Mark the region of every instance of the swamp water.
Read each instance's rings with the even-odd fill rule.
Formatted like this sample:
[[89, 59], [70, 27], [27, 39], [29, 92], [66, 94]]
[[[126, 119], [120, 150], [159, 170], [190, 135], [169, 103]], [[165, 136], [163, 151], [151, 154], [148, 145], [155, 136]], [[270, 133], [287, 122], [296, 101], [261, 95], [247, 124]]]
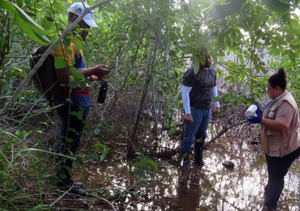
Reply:
[[[118, 152], [109, 152], [114, 154], [98, 164], [88, 162], [76, 167], [74, 176], [81, 180], [85, 181], [87, 189], [106, 199], [113, 205], [116, 210], [152, 210], [217, 211], [249, 211], [262, 210], [263, 202], [263, 193], [264, 187], [267, 182], [267, 176], [265, 159], [259, 148], [257, 140], [253, 134], [245, 132], [248, 126], [244, 126], [228, 132], [209, 146], [204, 152], [204, 159], [205, 165], [202, 169], [198, 169], [191, 165], [190, 171], [183, 171], [180, 166], [177, 155], [170, 160], [162, 159], [156, 159], [159, 168], [153, 172], [153, 176], [146, 183], [140, 180], [130, 174], [128, 160], [124, 159], [126, 149], [126, 145]], [[285, 186], [278, 205], [278, 210], [283, 211], [295, 211], [300, 210], [300, 198], [299, 194], [300, 184], [300, 158], [293, 163], [285, 179]], [[110, 206], [102, 200], [96, 200], [89, 203], [83, 210], [87, 209], [92, 210], [112, 210]], [[224, 168], [224, 161], [231, 161], [234, 165], [233, 169]], [[174, 146], [173, 142], [169, 140], [161, 144], [167, 147]]]

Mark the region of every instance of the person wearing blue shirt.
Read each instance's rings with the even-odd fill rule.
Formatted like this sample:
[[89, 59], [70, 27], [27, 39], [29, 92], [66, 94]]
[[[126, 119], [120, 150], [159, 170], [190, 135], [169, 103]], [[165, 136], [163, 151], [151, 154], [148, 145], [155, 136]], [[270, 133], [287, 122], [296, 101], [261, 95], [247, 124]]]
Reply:
[[[57, 156], [55, 169], [57, 181], [55, 185], [60, 188], [68, 188], [72, 187], [71, 192], [75, 194], [84, 196], [86, 193], [81, 182], [74, 182], [72, 179], [72, 171], [73, 159], [71, 159], [79, 149], [81, 136], [84, 127], [84, 123], [89, 112], [90, 100], [90, 86], [71, 88], [70, 83], [71, 68], [76, 69], [77, 72], [92, 80], [100, 80], [109, 73], [109, 69], [104, 65], [101, 64], [94, 67], [88, 68], [86, 66], [83, 53], [75, 44], [75, 43], [78, 38], [72, 32], [70, 45], [66, 46], [62, 43], [52, 54], [56, 60], [59, 57], [66, 61], [67, 66], [63, 68], [56, 68], [55, 70], [59, 85], [58, 93], [56, 97], [56, 104], [61, 105], [57, 110], [60, 121], [59, 136], [55, 149], [57, 154], [66, 156]], [[94, 21], [94, 17], [92, 12], [88, 12], [79, 23], [81, 40], [85, 40], [88, 33], [85, 28], [97, 27], [97, 25]], [[90, 6], [81, 2], [75, 2], [68, 8], [68, 16], [69, 22], [75, 21], [84, 11], [84, 10]]]

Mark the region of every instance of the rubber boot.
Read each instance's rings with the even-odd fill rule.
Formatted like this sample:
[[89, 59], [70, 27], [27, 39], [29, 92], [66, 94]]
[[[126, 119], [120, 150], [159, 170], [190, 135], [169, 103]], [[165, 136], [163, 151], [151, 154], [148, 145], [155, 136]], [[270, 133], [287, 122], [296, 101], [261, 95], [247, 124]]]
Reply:
[[199, 166], [204, 166], [203, 157], [204, 141], [203, 142], [200, 138], [200, 140], [196, 140], [195, 144], [194, 145], [194, 157], [195, 165], [201, 167]]
[[183, 155], [183, 170], [185, 170], [185, 171], [190, 169], [190, 154], [186, 153], [185, 153]]
[[262, 210], [263, 211], [276, 211], [276, 209], [268, 209], [266, 206], [265, 204]]

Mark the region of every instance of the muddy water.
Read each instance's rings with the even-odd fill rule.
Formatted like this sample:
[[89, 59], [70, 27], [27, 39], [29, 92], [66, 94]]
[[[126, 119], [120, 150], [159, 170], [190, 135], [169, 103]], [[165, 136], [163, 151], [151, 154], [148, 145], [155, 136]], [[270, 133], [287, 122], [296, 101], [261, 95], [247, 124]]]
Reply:
[[[156, 160], [159, 166], [158, 170], [154, 172], [153, 177], [147, 182], [143, 182], [130, 175], [128, 161], [123, 159], [125, 155], [117, 152], [112, 156], [100, 164], [85, 164], [80, 171], [81, 177], [86, 179], [87, 187], [91, 190], [98, 190], [99, 195], [109, 200], [119, 210], [182, 210], [191, 211], [195, 210], [206, 211], [218, 210], [230, 211], [241, 210], [246, 211], [261, 210], [263, 202], [263, 190], [267, 180], [266, 164], [255, 138], [250, 138], [249, 134], [241, 133], [240, 130], [235, 130], [222, 137], [212, 144], [204, 152], [204, 157], [205, 165], [202, 169], [198, 169], [191, 165], [190, 171], [182, 171], [178, 162], [171, 162], [167, 160]], [[280, 198], [279, 206], [279, 210], [293, 211], [300, 210], [299, 192], [300, 186], [300, 162], [299, 158], [293, 165], [285, 179], [285, 187]], [[223, 166], [224, 161], [231, 161], [234, 165], [234, 169], [228, 169]]]

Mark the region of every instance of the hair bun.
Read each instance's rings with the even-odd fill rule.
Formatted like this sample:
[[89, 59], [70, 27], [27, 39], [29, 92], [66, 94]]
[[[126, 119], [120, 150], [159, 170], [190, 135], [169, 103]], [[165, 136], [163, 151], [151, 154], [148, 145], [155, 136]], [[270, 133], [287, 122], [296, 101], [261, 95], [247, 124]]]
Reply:
[[286, 74], [285, 73], [284, 68], [280, 67], [278, 70], [278, 75], [282, 78], [286, 78]]

